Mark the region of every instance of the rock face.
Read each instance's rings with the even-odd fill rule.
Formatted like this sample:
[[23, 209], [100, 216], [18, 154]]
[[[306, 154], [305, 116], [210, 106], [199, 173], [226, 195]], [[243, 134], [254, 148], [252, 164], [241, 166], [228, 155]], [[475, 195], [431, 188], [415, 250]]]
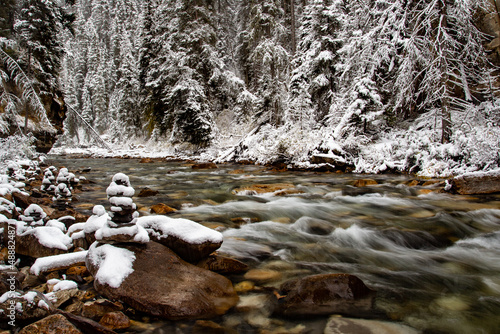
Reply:
[[[155, 242], [150, 242], [144, 245], [122, 245], [122, 247], [134, 252], [133, 272], [126, 277], [118, 288], [113, 288], [96, 280], [94, 284], [96, 290], [101, 294], [112, 300], [121, 300], [139, 311], [160, 317], [173, 320], [184, 319], [207, 318], [223, 314], [237, 303], [238, 299], [231, 282], [226, 278], [210, 271], [199, 268], [184, 261], [167, 247]], [[99, 268], [94, 267], [91, 262], [86, 264], [93, 276]]]
[[368, 316], [373, 314], [373, 305], [375, 292], [369, 289], [360, 279], [355, 276], [346, 274], [324, 274], [309, 276], [301, 279], [288, 281], [282, 284], [278, 293], [283, 297], [278, 300], [279, 304], [276, 313], [285, 316], [309, 316], [335, 314], [340, 314], [358, 317]]
[[451, 190], [455, 191], [462, 195], [477, 194], [485, 194], [496, 193], [500, 192], [500, 170], [495, 170], [490, 172], [485, 173], [481, 172], [475, 173], [471, 173], [458, 176], [454, 178], [450, 181], [451, 185]]
[[107, 328], [108, 328], [112, 330], [119, 329], [125, 329], [131, 326], [130, 320], [126, 315], [121, 312], [111, 312], [106, 314], [101, 318], [101, 319], [99, 323]]
[[98, 300], [85, 302], [82, 309], [82, 316], [93, 319], [99, 319], [107, 313], [119, 311], [123, 310], [123, 306], [117, 302], [112, 302], [108, 300], [104, 299], [96, 299]]

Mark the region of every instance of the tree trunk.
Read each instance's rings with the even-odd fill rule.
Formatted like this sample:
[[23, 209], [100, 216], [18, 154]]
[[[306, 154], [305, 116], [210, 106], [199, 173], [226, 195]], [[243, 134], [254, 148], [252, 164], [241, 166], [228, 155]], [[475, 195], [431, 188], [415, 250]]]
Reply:
[[292, 51], [292, 55], [294, 55], [296, 51], [296, 28], [295, 9], [295, 0], [290, 0], [291, 21], [291, 35]]
[[440, 19], [438, 33], [438, 38], [437, 42], [438, 46], [438, 56], [440, 60], [439, 64], [441, 73], [441, 84], [443, 92], [441, 103], [441, 143], [447, 143], [450, 141], [452, 133], [452, 124], [449, 101], [449, 92], [448, 87], [449, 83], [449, 79], [447, 61], [447, 52], [443, 32], [448, 29], [447, 14], [447, 7], [446, 0], [440, 0], [439, 3]]
[[[28, 129], [29, 111], [29, 104], [27, 104], [25, 110], [25, 118], [24, 131], [24, 135], [27, 135]], [[31, 47], [28, 47], [28, 63], [27, 76], [28, 80], [30, 80], [31, 72]]]

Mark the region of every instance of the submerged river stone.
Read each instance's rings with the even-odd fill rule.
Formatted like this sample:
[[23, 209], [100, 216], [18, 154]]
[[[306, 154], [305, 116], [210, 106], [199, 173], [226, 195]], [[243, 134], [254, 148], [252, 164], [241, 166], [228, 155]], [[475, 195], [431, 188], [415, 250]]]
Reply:
[[[223, 314], [237, 303], [238, 297], [234, 290], [231, 282], [226, 278], [213, 272], [199, 268], [184, 261], [169, 248], [155, 242], [150, 242], [144, 245], [122, 245], [122, 247], [134, 252], [136, 258], [133, 264], [133, 272], [127, 276], [118, 288], [111, 287], [96, 280], [94, 284], [96, 290], [101, 294], [112, 300], [119, 300], [129, 305], [138, 311], [171, 320], [209, 318]], [[98, 268], [90, 266], [89, 270], [94, 276], [97, 272]]]
[[301, 279], [291, 280], [284, 283], [280, 286], [279, 293], [280, 296], [276, 313], [285, 316], [310, 316], [336, 314], [340, 314], [357, 317], [363, 317], [373, 315], [373, 305], [375, 296], [375, 292], [367, 287], [360, 279], [355, 276], [346, 274], [322, 274], [305, 277]]
[[381, 321], [361, 319], [353, 319], [337, 317], [332, 317], [327, 324], [324, 334], [365, 334], [418, 334], [420, 332], [410, 327], [400, 324]]

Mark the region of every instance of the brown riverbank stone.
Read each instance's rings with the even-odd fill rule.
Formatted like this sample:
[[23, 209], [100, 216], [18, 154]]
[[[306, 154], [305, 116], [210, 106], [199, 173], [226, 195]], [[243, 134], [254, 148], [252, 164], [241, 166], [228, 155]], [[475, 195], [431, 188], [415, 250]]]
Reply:
[[[184, 261], [176, 254], [167, 247], [155, 242], [150, 242], [144, 245], [122, 245], [122, 247], [134, 252], [136, 258], [133, 263], [133, 272], [125, 278], [119, 287], [114, 288], [97, 280], [93, 283], [97, 291], [109, 299], [122, 301], [141, 312], [171, 320], [209, 318], [223, 314], [237, 303], [238, 297], [233, 288], [231, 281], [224, 277], [213, 272], [199, 268]], [[87, 261], [89, 270], [94, 276], [99, 268], [94, 267], [91, 261]]]
[[288, 281], [284, 283], [280, 286], [277, 313], [284, 316], [309, 316], [335, 314], [340, 314], [358, 317], [366, 316], [373, 313], [373, 305], [375, 296], [375, 292], [367, 287], [360, 279], [355, 276], [346, 274], [321, 274]]

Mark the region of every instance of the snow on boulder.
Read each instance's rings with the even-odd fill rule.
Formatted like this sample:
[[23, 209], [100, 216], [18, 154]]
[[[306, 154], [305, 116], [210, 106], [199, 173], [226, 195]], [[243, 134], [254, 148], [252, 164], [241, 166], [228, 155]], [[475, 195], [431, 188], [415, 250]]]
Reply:
[[174, 320], [183, 319], [205, 319], [223, 314], [237, 303], [238, 299], [230, 280], [220, 275], [185, 262], [170, 249], [156, 242], [150, 242], [144, 245], [130, 243], [119, 248], [109, 244], [97, 245], [92, 245], [87, 258], [87, 267], [90, 273], [95, 277], [94, 286], [98, 293], [110, 300], [118, 300], [129, 305], [138, 311], [147, 313], [153, 316]]
[[9, 218], [13, 218], [13, 216], [17, 211], [15, 204], [8, 200], [2, 197], [0, 197], [0, 213], [1, 213], [9, 217]]
[[16, 253], [37, 258], [54, 255], [65, 253], [73, 247], [71, 238], [65, 234], [57, 227], [43, 226], [30, 229], [21, 234], [16, 236]]
[[96, 239], [95, 238], [95, 232], [105, 225], [110, 218], [103, 205], [95, 205], [93, 209], [93, 215], [88, 218], [83, 229], [85, 236], [86, 240], [90, 246]]
[[56, 270], [62, 269], [66, 269], [74, 265], [84, 265], [86, 256], [87, 256], [87, 251], [81, 251], [79, 252], [69, 253], [38, 258], [32, 266], [31, 265], [30, 272], [33, 274], [38, 276], [41, 273]]
[[137, 225], [141, 226], [146, 229], [151, 239], [160, 243], [168, 247], [178, 254], [183, 259], [188, 262], [195, 263], [207, 257], [222, 245], [223, 238], [221, 233], [190, 220], [184, 219], [175, 219], [163, 216], [153, 216], [141, 217], [137, 219]]
[[130, 275], [134, 271], [133, 264], [135, 260], [135, 253], [125, 248], [118, 247], [108, 244], [100, 244], [96, 242], [89, 249], [86, 259], [86, 266], [92, 274], [97, 282], [102, 285], [107, 285], [113, 288], [118, 288], [126, 277]]
[[109, 220], [104, 226], [95, 232], [95, 237], [97, 241], [110, 243], [119, 242], [131, 242], [146, 243], [150, 241], [147, 231], [141, 226], [134, 224], [127, 226], [110, 227], [109, 222], [113, 223]]
[[500, 192], [500, 169], [496, 169], [488, 172], [476, 172], [468, 173], [454, 177], [452, 180], [448, 181], [448, 185], [446, 190], [451, 190], [463, 195], [478, 194], [487, 194]]
[[86, 223], [85, 224], [84, 229], [85, 233], [93, 233], [102, 227], [110, 217], [109, 216], [106, 211], [103, 205], [96, 205], [93, 209], [93, 215], [89, 217]]
[[61, 221], [52, 219], [47, 222], [45, 226], [54, 227], [58, 228], [59, 229], [64, 233], [66, 232], [66, 225], [63, 223]]

